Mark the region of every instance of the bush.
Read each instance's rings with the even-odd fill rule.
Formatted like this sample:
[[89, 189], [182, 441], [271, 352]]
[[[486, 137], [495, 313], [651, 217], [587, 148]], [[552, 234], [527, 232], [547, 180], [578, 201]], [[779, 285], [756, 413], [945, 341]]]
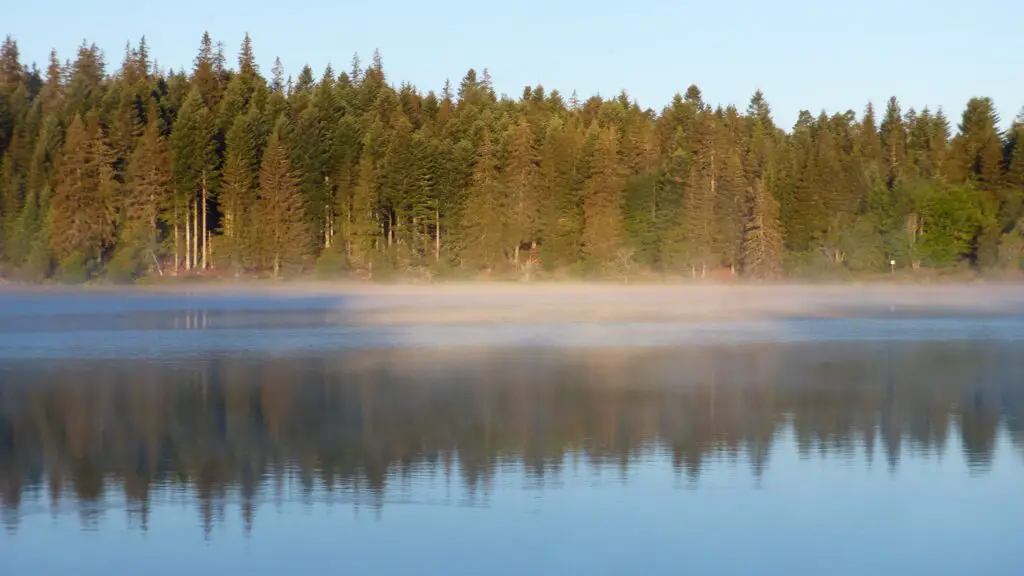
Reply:
[[336, 278], [344, 275], [351, 269], [346, 255], [338, 251], [331, 249], [327, 249], [318, 258], [315, 265], [315, 272], [318, 277], [325, 279]]
[[82, 283], [89, 279], [88, 261], [83, 253], [76, 251], [67, 256], [64, 260], [61, 261], [58, 267], [56, 276], [58, 281], [69, 284]]
[[33, 245], [25, 262], [18, 271], [18, 276], [22, 279], [31, 282], [39, 282], [50, 276], [53, 272], [53, 265], [52, 258], [47, 241], [43, 240], [37, 240]]
[[117, 251], [106, 267], [106, 277], [111, 281], [118, 284], [125, 283], [132, 283], [142, 275], [145, 271], [145, 266], [143, 265], [138, 251], [130, 248], [123, 248]]

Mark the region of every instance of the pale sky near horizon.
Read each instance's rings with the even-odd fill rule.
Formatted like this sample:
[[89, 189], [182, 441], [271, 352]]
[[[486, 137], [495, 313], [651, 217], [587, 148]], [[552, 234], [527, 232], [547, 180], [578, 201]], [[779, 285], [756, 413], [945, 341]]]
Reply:
[[329, 60], [336, 70], [348, 70], [352, 54], [358, 52], [366, 65], [374, 49], [380, 49], [389, 83], [408, 81], [423, 90], [439, 90], [447, 77], [456, 85], [469, 67], [490, 70], [496, 91], [518, 98], [524, 86], [540, 84], [568, 95], [575, 89], [581, 98], [597, 93], [610, 98], [624, 89], [643, 106], [660, 110], [676, 94], [697, 83], [709, 104], [736, 104], [742, 111], [754, 90], [763, 89], [780, 126], [791, 127], [801, 109], [833, 112], [853, 109], [860, 115], [869, 99], [881, 110], [891, 94], [897, 96], [904, 108], [943, 107], [955, 128], [966, 101], [973, 96], [993, 97], [1005, 127], [1024, 106], [1024, 79], [1019, 66], [1019, 26], [1024, 20], [1024, 0], [864, 0], [854, 3], [819, 0], [635, 0], [625, 3], [602, 0], [523, 0], [494, 4], [461, 0], [435, 3], [394, 0], [390, 2], [270, 2], [266, 0], [177, 0], [173, 3], [114, 0], [7, 0], [0, 23], [0, 34], [13, 34], [25, 60], [45, 68], [50, 48], [56, 48], [62, 59], [71, 58], [83, 38], [105, 50], [109, 72], [119, 66], [127, 40], [135, 43], [143, 34], [161, 68], [189, 68], [204, 30], [223, 43], [232, 66], [245, 31], [250, 32], [261, 69], [267, 76], [276, 55], [293, 77], [307, 62], [318, 76]]

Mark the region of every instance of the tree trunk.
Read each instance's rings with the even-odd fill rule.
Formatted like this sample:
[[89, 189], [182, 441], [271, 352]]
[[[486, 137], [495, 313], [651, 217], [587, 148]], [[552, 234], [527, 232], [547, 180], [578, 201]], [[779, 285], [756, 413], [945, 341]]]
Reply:
[[174, 239], [174, 274], [177, 275], [179, 270], [180, 262], [180, 249], [179, 226], [179, 214], [177, 205], [175, 205], [174, 212], [173, 237]]
[[208, 268], [208, 257], [209, 251], [208, 240], [209, 236], [208, 221], [208, 196], [206, 175], [204, 170], [202, 181], [202, 254], [202, 269], [205, 270]]
[[440, 241], [440, 233], [439, 210], [435, 207], [435, 244], [434, 249], [435, 261], [439, 261]]
[[332, 196], [330, 188], [330, 177], [325, 175], [324, 177], [326, 202], [325, 201], [324, 245], [328, 250], [332, 245], [333, 229]]
[[198, 199], [193, 199], [192, 209], [193, 227], [193, 231], [192, 238], [193, 242], [192, 251], [192, 265], [194, 270], [198, 270], [200, 266], [199, 253], [199, 247], [200, 235], [199, 226], [200, 222], [199, 215], [199, 204]]
[[190, 199], [187, 207], [185, 217], [185, 268], [186, 272], [191, 271], [192, 267], [192, 236], [191, 221], [192, 203]]
[[353, 255], [352, 250], [353, 245], [352, 240], [353, 235], [352, 212], [351, 205], [346, 202], [346, 253], [350, 263]]

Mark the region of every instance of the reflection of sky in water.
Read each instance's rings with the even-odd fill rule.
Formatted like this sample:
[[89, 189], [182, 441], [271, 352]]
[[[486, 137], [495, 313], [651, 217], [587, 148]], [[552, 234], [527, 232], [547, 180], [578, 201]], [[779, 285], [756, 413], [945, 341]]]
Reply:
[[1024, 498], [1019, 497], [1022, 463], [1005, 436], [1000, 436], [992, 469], [983, 476], [971, 475], [956, 439], [938, 456], [905, 457], [898, 471], [891, 472], [878, 452], [870, 463], [863, 451], [801, 458], [789, 433], [783, 433], [772, 456], [772, 467], [756, 480], [745, 458], [712, 460], [695, 485], [667, 464], [665, 455], [650, 454], [624, 473], [613, 467], [593, 467], [568, 457], [561, 472], [539, 482], [517, 465], [500, 466], [488, 490], [471, 500], [456, 478], [446, 478], [441, 470], [419, 470], [406, 479], [392, 476], [382, 509], [347, 490], [328, 492], [319, 484], [308, 494], [294, 477], [286, 480], [278, 497], [272, 479], [263, 486], [251, 532], [246, 532], [239, 499], [228, 496], [222, 504], [223, 519], [205, 536], [193, 502], [172, 493], [154, 499], [145, 532], [116, 504], [101, 512], [92, 530], [82, 533], [72, 510], [51, 515], [42, 494], [15, 532], [0, 540], [1, 562], [16, 573], [77, 574], [83, 561], [113, 567], [116, 574], [273, 574], [328, 569], [347, 573], [544, 574], [702, 573], [759, 574], [1020, 574], [1021, 562], [1014, 543], [1024, 511]]
[[[0, 574], [267, 574], [325, 572], [364, 574], [1024, 574], [1019, 534], [1024, 508], [1024, 317], [921, 316], [775, 320], [766, 322], [350, 326], [338, 299], [121, 297], [0, 298], [0, 565]], [[147, 503], [126, 500], [131, 469], [149, 449], [161, 454], [160, 470], [147, 476]], [[46, 481], [56, 467], [66, 480], [55, 505]], [[74, 480], [99, 488], [99, 498], [85, 502], [71, 486]], [[419, 356], [409, 349], [452, 348]], [[251, 475], [249, 499], [239, 485]]]

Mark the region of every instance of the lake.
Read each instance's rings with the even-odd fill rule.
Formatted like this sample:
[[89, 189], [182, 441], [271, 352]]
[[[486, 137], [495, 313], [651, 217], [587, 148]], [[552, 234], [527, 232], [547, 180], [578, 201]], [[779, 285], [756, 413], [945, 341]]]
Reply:
[[1020, 532], [1024, 518], [1024, 315], [870, 311], [850, 317], [697, 322], [366, 324], [347, 322], [353, 303], [340, 296], [56, 292], [0, 293], [0, 574], [367, 574], [1024, 574]]

